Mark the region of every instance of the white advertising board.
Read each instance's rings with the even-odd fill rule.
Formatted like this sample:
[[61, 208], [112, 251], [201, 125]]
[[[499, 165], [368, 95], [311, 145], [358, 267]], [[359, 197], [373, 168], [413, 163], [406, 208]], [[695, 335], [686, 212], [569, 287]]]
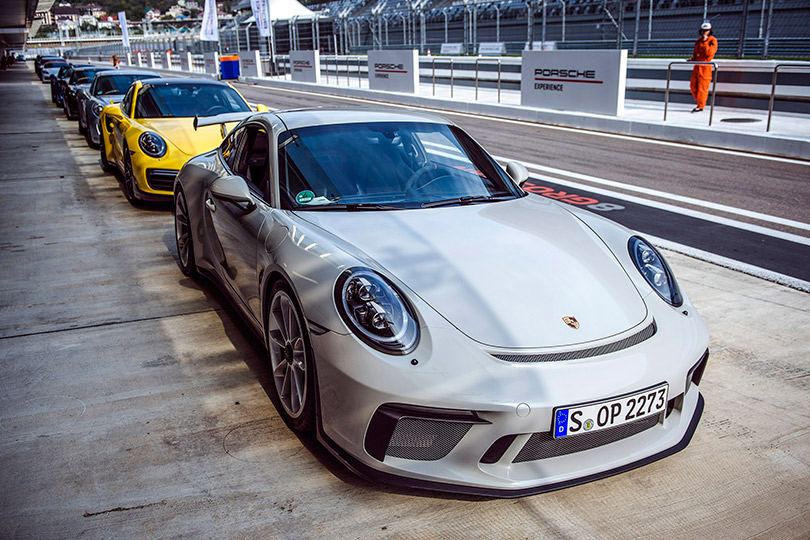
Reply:
[[521, 79], [521, 105], [524, 106], [622, 116], [624, 111], [627, 63], [627, 50], [567, 50], [563, 51], [524, 51], [522, 56]]
[[478, 54], [485, 56], [501, 56], [506, 54], [506, 48], [505, 43], [501, 42], [485, 42], [479, 44]]
[[[532, 41], [532, 50], [541, 51], [553, 51], [557, 49], [556, 41]], [[524, 47], [524, 51], [529, 50], [529, 42], [525, 42]]]
[[204, 67], [205, 73], [210, 74], [217, 75], [220, 73], [219, 60], [219, 54], [215, 51], [203, 53], [204, 59]]
[[417, 50], [390, 50], [388, 51], [368, 51], [368, 73], [370, 89], [377, 90], [418, 94], [419, 89], [418, 54]]
[[320, 84], [320, 64], [319, 51], [305, 50], [294, 50], [290, 52], [290, 64], [292, 79], [294, 81]]
[[155, 54], [157, 54], [153, 51], [148, 53], [147, 54], [147, 63], [148, 67], [153, 69], [159, 67], [155, 60]]
[[162, 67], [163, 69], [170, 70], [172, 69], [171, 55], [171, 51], [167, 50], [161, 55]]
[[261, 68], [260, 51], [243, 51], [239, 52], [240, 72], [240, 77], [259, 77], [264, 75], [260, 74]]
[[462, 52], [462, 43], [442, 43], [440, 53], [442, 55], [460, 55]]
[[135, 65], [138, 67], [143, 67], [144, 65], [142, 54], [139, 50], [135, 55]]
[[183, 52], [185, 53], [180, 53], [180, 70], [188, 72], [192, 71], [192, 60], [191, 53], [187, 52]]

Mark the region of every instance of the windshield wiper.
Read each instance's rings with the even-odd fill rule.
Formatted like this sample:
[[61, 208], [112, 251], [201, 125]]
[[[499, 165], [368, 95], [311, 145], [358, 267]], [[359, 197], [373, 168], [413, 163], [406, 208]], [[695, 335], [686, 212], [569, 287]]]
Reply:
[[513, 195], [500, 195], [496, 196], [465, 196], [441, 200], [422, 203], [420, 208], [429, 208], [452, 205], [465, 205], [500, 200], [510, 199], [514, 197]]
[[298, 210], [317, 210], [315, 211], [332, 210], [360, 211], [367, 210], [397, 210], [404, 209], [401, 207], [392, 206], [373, 203], [342, 203], [340, 204], [314, 205], [312, 206], [301, 206], [295, 209]]

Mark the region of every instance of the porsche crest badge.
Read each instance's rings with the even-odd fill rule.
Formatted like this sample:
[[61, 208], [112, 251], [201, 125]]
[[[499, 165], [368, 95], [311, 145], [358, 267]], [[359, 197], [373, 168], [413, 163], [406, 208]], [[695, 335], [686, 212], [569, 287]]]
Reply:
[[574, 329], [578, 329], [580, 325], [576, 318], [572, 316], [565, 316], [561, 318], [565, 324]]

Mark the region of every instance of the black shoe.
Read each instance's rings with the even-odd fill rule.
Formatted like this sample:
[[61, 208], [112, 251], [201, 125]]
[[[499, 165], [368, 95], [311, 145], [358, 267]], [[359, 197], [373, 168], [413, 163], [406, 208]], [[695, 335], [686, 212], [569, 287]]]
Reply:
[[696, 107], [690, 112], [694, 113], [698, 112], [702, 112], [703, 110], [703, 108], [700, 108]]

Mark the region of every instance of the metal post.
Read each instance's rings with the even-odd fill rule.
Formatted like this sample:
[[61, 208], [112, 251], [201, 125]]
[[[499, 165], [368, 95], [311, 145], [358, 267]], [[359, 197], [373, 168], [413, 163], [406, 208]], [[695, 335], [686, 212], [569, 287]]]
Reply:
[[498, 66], [498, 82], [497, 84], [498, 98], [497, 100], [499, 104], [501, 100], [501, 61], [499, 58], [497, 62]]
[[771, 32], [771, 26], [773, 11], [773, 0], [769, 0], [768, 14], [767, 18], [765, 38], [764, 38], [762, 54], [762, 59], [767, 59], [768, 55], [769, 44]]
[[527, 33], [528, 49], [533, 50], [533, 0], [527, 0], [526, 4], [527, 8]]
[[451, 98], [453, 98], [454, 94], [454, 60], [452, 57], [450, 60], [450, 71], [451, 93]]
[[448, 14], [446, 8], [443, 10], [444, 20], [444, 43], [448, 42]]
[[707, 20], [708, 6], [708, 0], [704, 0], [703, 17], [703, 21]]
[[624, 0], [619, 0], [619, 12], [617, 16], [619, 18], [618, 22], [618, 26], [617, 49], [621, 51], [622, 45], [623, 36], [624, 16]]
[[641, 5], [641, 0], [636, 0], [635, 25], [633, 43], [632, 57], [637, 58], [638, 37], [640, 21]]
[[676, 64], [697, 65], [712, 65], [712, 78], [713, 78], [711, 102], [709, 120], [709, 127], [712, 123], [714, 104], [715, 106], [717, 74], [719, 68], [715, 62], [705, 62], [683, 61], [675, 61], [668, 64], [667, 77], [666, 83], [664, 115], [663, 121], [666, 121], [668, 108], [668, 103], [671, 75], [671, 67]]
[[326, 75], [325, 79], [327, 86], [329, 83], [329, 73], [328, 56], [324, 56], [325, 71]]
[[758, 33], [758, 38], [762, 40], [763, 34], [763, 28], [765, 17], [765, 0], [761, 0], [761, 9], [759, 26]]
[[435, 96], [435, 56], [432, 60], [432, 95]]
[[479, 58], [475, 58], [475, 101], [479, 100], [478, 99], [479, 73]]
[[672, 65], [671, 62], [668, 66], [666, 85], [665, 96], [665, 101], [664, 114], [663, 121], [665, 122], [667, 117], [668, 105], [668, 101], [670, 84], [671, 70]]
[[778, 69], [780, 65], [775, 66], [772, 78], [772, 87], [769, 102], [769, 106], [768, 119], [766, 128], [766, 132], [769, 132], [771, 124], [776, 85]]
[[495, 4], [494, 7], [496, 11], [496, 42], [500, 42], [500, 4]]
[[541, 40], [543, 43], [543, 47], [545, 47], [546, 35], [546, 14], [547, 16], [546, 7], [546, 0], [542, 0], [542, 21]]
[[361, 80], [361, 62], [360, 57], [357, 57], [357, 71], [358, 87], [362, 87]]
[[653, 19], [653, 4], [654, 0], [650, 0], [649, 14], [648, 23], [648, 35], [647, 40], [651, 40], [652, 21]]
[[566, 2], [563, 0], [559, 0], [562, 5], [562, 29], [561, 42], [565, 42], [566, 19], [566, 15], [567, 7]]
[[738, 44], [736, 59], [743, 59], [744, 53], [745, 37], [747, 33], [747, 27], [749, 11], [749, 0], [743, 0], [743, 7], [741, 19], [740, 32]]

